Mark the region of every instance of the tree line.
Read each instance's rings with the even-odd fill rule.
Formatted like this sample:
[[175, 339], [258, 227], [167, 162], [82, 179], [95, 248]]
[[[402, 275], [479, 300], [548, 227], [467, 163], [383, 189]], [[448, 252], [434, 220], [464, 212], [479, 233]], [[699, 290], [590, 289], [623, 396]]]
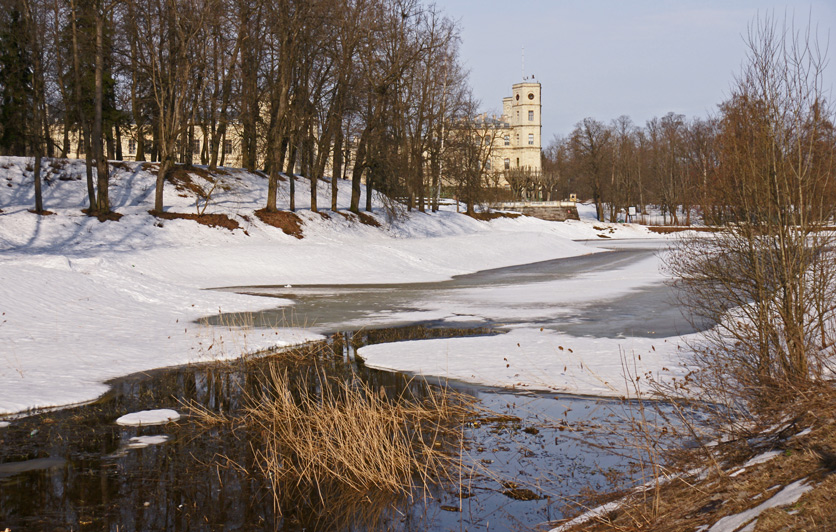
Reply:
[[[616, 220], [619, 213], [632, 206], [658, 205], [669, 223], [691, 225], [692, 210], [700, 211], [706, 224], [713, 225], [740, 221], [740, 199], [731, 194], [732, 188], [744, 186], [739, 182], [740, 168], [737, 163], [742, 138], [754, 138], [773, 122], [774, 104], [735, 93], [730, 99], [720, 104], [716, 116], [689, 118], [672, 112], [647, 121], [644, 127], [638, 126], [627, 116], [621, 116], [607, 123], [591, 118], [581, 120], [568, 136], [554, 138], [544, 151], [543, 174], [536, 179], [528, 178], [520, 187], [545, 189], [558, 197], [576, 193], [595, 202], [599, 220]], [[806, 102], [810, 108], [796, 110], [797, 114], [809, 114], [796, 133], [807, 142], [802, 148], [810, 148], [808, 155], [816, 168], [826, 175], [833, 169], [833, 157], [836, 135], [833, 112], [823, 94], [816, 101]], [[831, 179], [825, 179], [819, 191], [832, 204], [836, 204], [836, 183]]]
[[366, 209], [371, 209], [372, 188], [407, 201], [410, 208], [438, 207], [431, 191], [438, 190], [443, 158], [457, 146], [442, 139], [452, 133], [442, 124], [460, 122], [475, 108], [458, 56], [459, 28], [435, 6], [407, 0], [0, 0], [0, 154], [35, 156], [36, 211], [43, 211], [40, 190], [40, 157], [85, 155], [90, 214], [109, 213], [107, 159], [122, 159], [122, 137], [129, 134], [136, 159], [158, 162], [154, 212], [164, 210], [163, 184], [170, 169], [177, 163], [208, 165], [212, 170], [230, 160], [230, 140], [234, 128], [243, 167], [251, 171], [263, 169], [269, 180], [266, 210], [275, 211], [280, 172], [290, 176], [290, 208], [295, 208], [295, 169], [311, 181], [311, 209], [317, 211], [317, 184], [331, 168], [331, 209], [336, 209], [338, 178], [351, 179], [351, 211], [360, 210], [361, 180], [367, 182]]

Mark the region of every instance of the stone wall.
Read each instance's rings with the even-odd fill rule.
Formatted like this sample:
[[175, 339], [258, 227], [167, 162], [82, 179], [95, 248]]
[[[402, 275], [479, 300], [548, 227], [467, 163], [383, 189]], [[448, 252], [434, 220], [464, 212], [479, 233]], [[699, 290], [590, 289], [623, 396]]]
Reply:
[[552, 201], [554, 202], [514, 202], [502, 203], [498, 205], [499, 209], [519, 212], [524, 215], [546, 220], [553, 221], [580, 220], [575, 202]]

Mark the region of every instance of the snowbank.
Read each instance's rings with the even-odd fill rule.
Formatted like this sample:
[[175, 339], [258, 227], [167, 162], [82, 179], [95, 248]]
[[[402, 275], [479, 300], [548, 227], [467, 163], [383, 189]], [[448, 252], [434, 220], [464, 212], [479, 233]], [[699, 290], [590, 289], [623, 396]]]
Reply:
[[361, 348], [358, 353], [369, 367], [381, 369], [396, 369], [422, 375], [444, 376], [466, 382], [518, 389], [613, 397], [633, 396], [638, 390], [631, 384], [625, 386], [625, 368], [633, 376], [646, 377], [649, 371], [658, 382], [668, 382], [674, 378], [684, 378], [688, 368], [681, 366], [680, 348], [685, 345], [665, 339], [637, 338], [608, 339], [571, 336], [548, 330], [521, 328], [495, 336], [423, 340], [374, 345]]

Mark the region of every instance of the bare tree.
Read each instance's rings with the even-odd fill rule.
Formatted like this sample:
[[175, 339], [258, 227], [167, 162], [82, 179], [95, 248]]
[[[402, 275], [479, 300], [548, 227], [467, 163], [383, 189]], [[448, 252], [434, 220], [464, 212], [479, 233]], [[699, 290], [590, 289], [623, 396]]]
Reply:
[[826, 366], [833, 360], [836, 325], [836, 265], [833, 253], [833, 234], [825, 229], [833, 222], [836, 137], [833, 128], [834, 111], [823, 95], [822, 77], [825, 58], [809, 29], [802, 31], [768, 17], [756, 20], [749, 28], [747, 62], [728, 99], [721, 107], [716, 201], [730, 223], [712, 239], [685, 239], [675, 247], [668, 264], [693, 319], [712, 325], [696, 351], [697, 381], [702, 388], [729, 402], [741, 401], [754, 409], [795, 394], [822, 379]]
[[135, 17], [126, 21], [126, 28], [138, 45], [138, 66], [149, 81], [155, 109], [156, 127], [156, 139], [160, 162], [156, 182], [154, 212], [162, 212], [164, 184], [169, 169], [174, 165], [177, 153], [177, 142], [187, 127], [190, 113], [187, 106], [194, 91], [194, 85], [201, 80], [195, 77], [195, 64], [199, 59], [194, 52], [197, 39], [201, 32], [207, 13], [206, 5], [199, 0], [184, 2], [169, 0], [149, 3], [130, 0], [129, 4]]
[[451, 126], [451, 133], [448, 139], [449, 146], [445, 159], [445, 167], [455, 183], [459, 200], [465, 202], [467, 215], [475, 215], [475, 206], [482, 201], [489, 176], [492, 172], [489, 163], [498, 130], [491, 121], [478, 114], [479, 103], [469, 93], [461, 99], [454, 117], [455, 122]]
[[597, 216], [600, 221], [604, 221], [604, 204], [605, 194], [604, 189], [608, 167], [610, 136], [610, 132], [603, 123], [592, 118], [586, 118], [577, 124], [571, 135], [571, 148], [576, 167], [575, 171], [583, 177], [588, 184], [592, 198], [596, 205]]
[[44, 82], [44, 67], [42, 42], [39, 38], [38, 26], [40, 21], [36, 18], [38, 14], [44, 12], [33, 5], [33, 0], [22, 0], [21, 9], [25, 23], [24, 30], [29, 36], [28, 48], [32, 59], [32, 96], [31, 101], [33, 122], [31, 126], [31, 138], [32, 152], [34, 156], [34, 164], [33, 173], [35, 197], [35, 212], [42, 215], [46, 212], [43, 206], [41, 174], [41, 169], [44, 141], [47, 136], [45, 126], [44, 115], [42, 111], [45, 105]]

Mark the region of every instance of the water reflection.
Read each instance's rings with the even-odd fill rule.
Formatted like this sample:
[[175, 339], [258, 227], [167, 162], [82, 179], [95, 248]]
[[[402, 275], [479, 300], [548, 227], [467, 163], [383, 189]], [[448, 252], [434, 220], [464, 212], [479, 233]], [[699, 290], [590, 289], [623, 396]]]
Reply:
[[[565, 504], [587, 489], [610, 486], [614, 472], [629, 477], [631, 463], [618, 454], [625, 446], [615, 439], [619, 403], [550, 395], [519, 395], [459, 385], [457, 390], [480, 399], [483, 405], [496, 413], [463, 429], [465, 443], [458, 452], [472, 465], [457, 482], [424, 492], [401, 497], [377, 493], [346, 493], [324, 483], [321, 492], [288, 489], [280, 495], [281, 509], [275, 506], [271, 482], [254, 472], [254, 451], [261, 437], [242, 423], [207, 425], [187, 416], [178, 423], [151, 427], [120, 427], [113, 422], [123, 414], [144, 409], [171, 408], [184, 413], [183, 402], [194, 402], [215, 413], [236, 414], [246, 407], [248, 399], [270, 387], [261, 376], [272, 366], [286, 370], [299, 382], [315, 383], [304, 376], [323, 370], [338, 378], [360, 378], [371, 387], [395, 396], [407, 389], [418, 398], [433, 385], [399, 374], [369, 370], [351, 359], [358, 340], [347, 334], [336, 338], [336, 356], [320, 357], [316, 362], [283, 357], [159, 370], [114, 381], [112, 392], [95, 404], [15, 420], [0, 432], [0, 528], [64, 530], [353, 530], [473, 530], [526, 529], [560, 517]], [[168, 435], [167, 443], [130, 449], [131, 437]], [[531, 491], [537, 498], [528, 501], [509, 497], [513, 485]], [[389, 341], [392, 337], [376, 331], [362, 341]]]

